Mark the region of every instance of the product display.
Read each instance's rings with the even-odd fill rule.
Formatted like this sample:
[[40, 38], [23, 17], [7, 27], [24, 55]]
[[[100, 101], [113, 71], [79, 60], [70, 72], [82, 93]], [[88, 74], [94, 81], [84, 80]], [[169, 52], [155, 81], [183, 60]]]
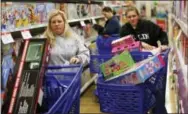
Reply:
[[[8, 1], [4, 0], [1, 3], [1, 40], [1, 100], [1, 109], [3, 114], [60, 114], [103, 113], [140, 114], [153, 113], [151, 114], [184, 113], [188, 113], [188, 15], [188, 0], [174, 1], [152, 1], [114, 0], [110, 1], [98, 0], [70, 0], [36, 1], [34, 2], [22, 0], [18, 2], [11, 0]], [[105, 24], [109, 23], [108, 16], [102, 9], [109, 6], [113, 12], [112, 16], [117, 17], [117, 21], [120, 25], [120, 32], [116, 34], [103, 34], [104, 30]], [[66, 19], [63, 18], [63, 23], [56, 21], [56, 29], [51, 26], [55, 21], [48, 22], [49, 14], [54, 10], [58, 10], [64, 12]], [[59, 44], [59, 41], [67, 42], [65, 46], [61, 45], [54, 48], [52, 43]], [[74, 45], [70, 46], [68, 37], [79, 39], [74, 41]], [[68, 52], [72, 53], [72, 51], [77, 54], [72, 57], [68, 57]], [[82, 47], [89, 53], [85, 55], [85, 50], [81, 49], [79, 43], [83, 43]], [[116, 26], [112, 21], [109, 28], [116, 28]], [[60, 62], [65, 60], [71, 64], [67, 65]], [[60, 24], [65, 25], [65, 19], [69, 26], [61, 27]], [[87, 58], [88, 62], [84, 65], [80, 64]], [[59, 66], [53, 66], [53, 62], [57, 62]], [[55, 51], [57, 55], [51, 56]], [[57, 31], [51, 35], [51, 31]], [[57, 21], [61, 18], [58, 15]], [[47, 63], [49, 58], [51, 63]]]
[[14, 31], [14, 29], [27, 28], [31, 26], [32, 25], [43, 24], [47, 22], [47, 16], [51, 10], [55, 9], [55, 4], [51, 3], [29, 3], [25, 2], [27, 3], [12, 3], [10, 4], [6, 3], [1, 7], [3, 7], [2, 14], [2, 26], [1, 24], [2, 31]]

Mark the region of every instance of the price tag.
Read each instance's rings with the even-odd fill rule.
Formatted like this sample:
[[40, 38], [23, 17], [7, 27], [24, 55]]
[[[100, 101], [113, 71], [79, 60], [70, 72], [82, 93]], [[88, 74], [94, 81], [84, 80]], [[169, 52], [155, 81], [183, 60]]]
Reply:
[[42, 101], [44, 93], [43, 93], [42, 89], [40, 89], [39, 98], [38, 97], [38, 102], [40, 106], [42, 105]]
[[96, 21], [93, 17], [92, 19], [92, 23], [95, 24], [96, 24]]
[[21, 31], [21, 32], [23, 39], [28, 39], [32, 38], [31, 34], [29, 30], [25, 30]]
[[14, 42], [14, 40], [11, 34], [12, 33], [3, 33], [1, 38], [3, 43], [4, 44], [8, 44]]
[[86, 26], [85, 22], [84, 21], [80, 21], [81, 26]]

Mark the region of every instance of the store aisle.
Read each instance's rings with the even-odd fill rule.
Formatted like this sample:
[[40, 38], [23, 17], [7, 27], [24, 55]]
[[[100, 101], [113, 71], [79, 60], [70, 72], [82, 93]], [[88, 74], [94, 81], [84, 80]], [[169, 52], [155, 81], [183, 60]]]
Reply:
[[94, 94], [93, 95], [94, 88], [95, 90], [95, 86], [94, 84], [86, 90], [85, 93], [84, 92], [81, 96], [80, 105], [80, 112], [81, 114], [86, 113], [84, 114], [93, 113], [101, 114], [99, 104], [97, 101], [97, 100]]

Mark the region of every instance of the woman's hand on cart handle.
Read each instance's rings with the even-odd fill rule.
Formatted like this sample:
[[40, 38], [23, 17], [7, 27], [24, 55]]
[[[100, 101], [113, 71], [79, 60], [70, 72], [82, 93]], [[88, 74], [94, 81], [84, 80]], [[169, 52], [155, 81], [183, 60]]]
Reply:
[[81, 62], [79, 58], [75, 57], [73, 57], [70, 59], [70, 63], [73, 64], [77, 64]]
[[161, 51], [163, 51], [170, 48], [168, 47], [170, 46], [165, 45], [161, 45], [160, 47]]
[[152, 50], [156, 48], [156, 47], [148, 44], [144, 42], [141, 42], [142, 47], [147, 50]]

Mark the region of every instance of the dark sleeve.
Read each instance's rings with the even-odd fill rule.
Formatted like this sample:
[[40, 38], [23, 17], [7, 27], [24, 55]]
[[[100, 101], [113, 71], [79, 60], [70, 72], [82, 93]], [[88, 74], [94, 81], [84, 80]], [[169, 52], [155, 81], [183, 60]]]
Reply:
[[104, 29], [103, 34], [111, 35], [114, 34], [119, 34], [121, 26], [120, 25], [119, 21], [116, 20], [112, 20], [109, 22], [108, 23]]
[[94, 24], [93, 27], [98, 33], [100, 35], [102, 35], [104, 30], [104, 27], [100, 26], [102, 25]]
[[123, 25], [120, 31], [120, 37], [123, 37], [131, 34], [129, 31], [128, 27], [125, 23], [125, 25]]
[[156, 39], [157, 37], [156, 41], [158, 41], [158, 39], [161, 43], [161, 45], [168, 45], [168, 38], [167, 33], [162, 30], [162, 28], [161, 28], [157, 25], [152, 22], [149, 22], [150, 24], [151, 35], [155, 37]]

